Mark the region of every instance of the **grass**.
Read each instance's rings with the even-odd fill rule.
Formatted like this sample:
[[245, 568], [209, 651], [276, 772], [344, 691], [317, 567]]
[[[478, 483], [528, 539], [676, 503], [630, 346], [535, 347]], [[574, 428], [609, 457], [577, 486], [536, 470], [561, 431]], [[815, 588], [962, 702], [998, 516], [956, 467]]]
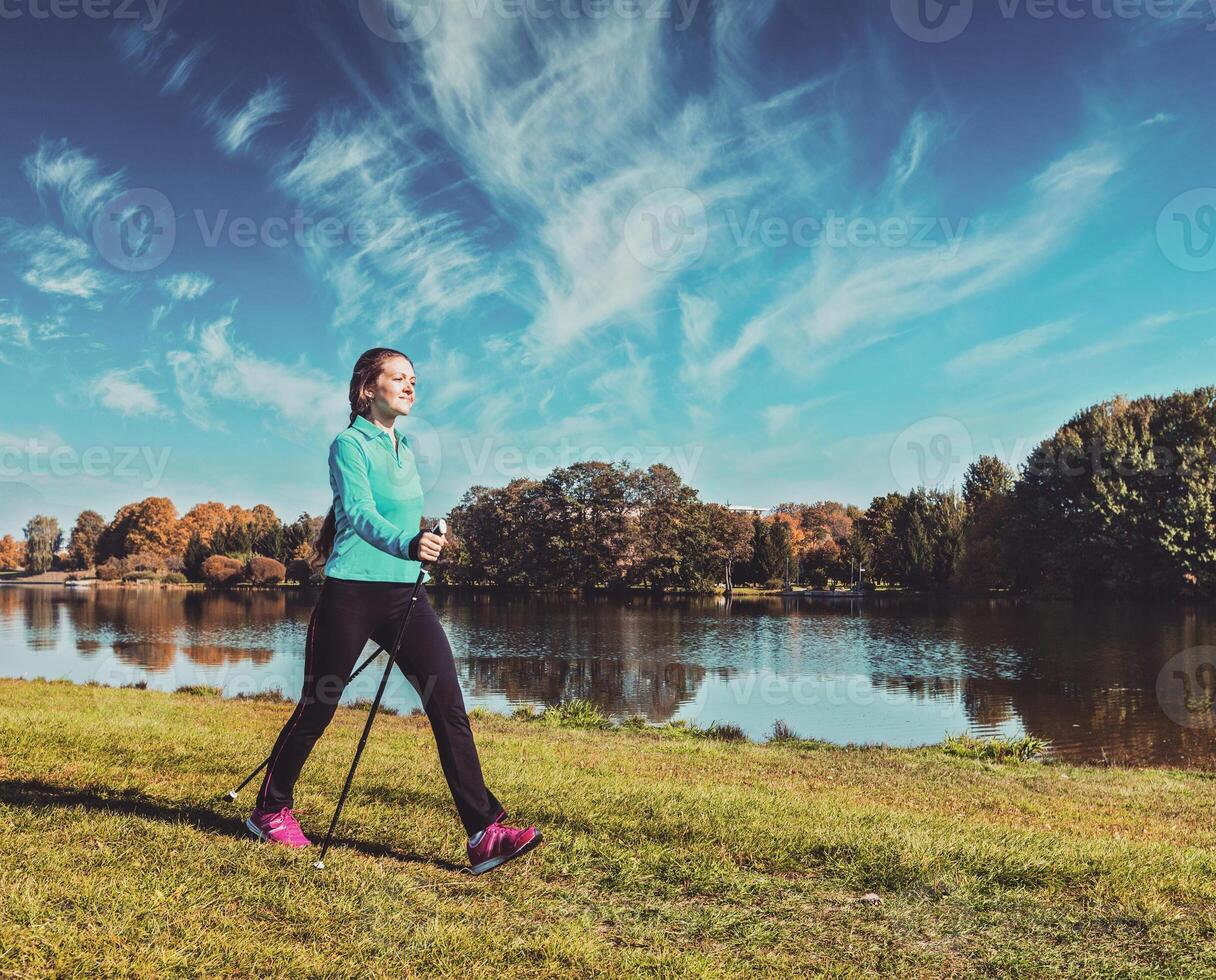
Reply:
[[1013, 761], [1030, 761], [1041, 756], [1048, 745], [1045, 741], [1033, 736], [979, 738], [964, 734], [949, 736], [942, 744], [943, 751], [949, 754], [965, 758], [988, 760], [1000, 762]]
[[[1216, 821], [1212, 820], [1213, 773], [1000, 763], [927, 749], [837, 748], [789, 736], [758, 745], [630, 722], [602, 728], [585, 707], [525, 719], [479, 714], [473, 722], [488, 782], [516, 820], [539, 824], [547, 842], [527, 858], [481, 878], [462, 874], [464, 841], [424, 716], [385, 717], [377, 721], [324, 872], [311, 869], [311, 855], [258, 845], [241, 832], [251, 791], [235, 806], [217, 799], [263, 757], [290, 710], [278, 702], [4, 679], [0, 684], [0, 969], [4, 976], [718, 977], [727, 976], [937, 977], [1006, 976], [1149, 977], [1216, 976]], [[314, 839], [323, 834], [366, 714], [341, 708], [297, 785], [296, 811]]]

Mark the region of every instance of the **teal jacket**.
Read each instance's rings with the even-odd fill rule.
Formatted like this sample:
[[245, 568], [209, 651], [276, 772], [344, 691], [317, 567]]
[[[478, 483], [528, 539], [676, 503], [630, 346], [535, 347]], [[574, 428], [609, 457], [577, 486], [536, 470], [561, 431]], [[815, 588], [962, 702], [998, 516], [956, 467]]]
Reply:
[[423, 493], [414, 456], [404, 435], [397, 433], [398, 448], [394, 450], [392, 434], [359, 415], [350, 426], [334, 439], [329, 449], [329, 470], [336, 524], [334, 546], [323, 569], [326, 577], [369, 581], [415, 582], [422, 564], [408, 558], [410, 541], [418, 535], [423, 514]]

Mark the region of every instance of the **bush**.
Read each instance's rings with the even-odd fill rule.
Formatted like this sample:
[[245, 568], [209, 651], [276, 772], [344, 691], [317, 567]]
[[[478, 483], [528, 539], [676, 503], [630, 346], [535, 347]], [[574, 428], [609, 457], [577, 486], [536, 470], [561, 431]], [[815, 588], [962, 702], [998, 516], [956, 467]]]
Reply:
[[746, 741], [747, 737], [744, 731], [739, 725], [731, 723], [719, 723], [715, 721], [706, 729], [702, 730], [701, 734], [704, 738], [730, 742]]
[[612, 727], [611, 721], [591, 702], [585, 699], [575, 699], [546, 707], [538, 719], [545, 724], [563, 727], [605, 729]]
[[306, 560], [298, 558], [293, 558], [287, 562], [285, 576], [286, 580], [294, 581], [302, 585], [310, 584], [313, 577], [312, 568]]
[[243, 577], [253, 584], [263, 586], [274, 585], [283, 582], [286, 576], [286, 568], [282, 563], [270, 557], [259, 555], [253, 555], [243, 567]]
[[96, 576], [99, 580], [108, 581], [113, 581], [121, 579], [127, 570], [126, 564], [124, 560], [116, 557], [112, 557], [96, 567]]
[[170, 571], [164, 575], [163, 582], [167, 584], [183, 584], [188, 581], [187, 577], [180, 571]]
[[127, 572], [140, 572], [144, 571], [163, 572], [168, 569], [166, 558], [158, 553], [146, 550], [131, 554], [126, 559]]
[[243, 564], [239, 561], [223, 555], [212, 555], [203, 562], [201, 570], [204, 580], [210, 585], [231, 585], [239, 581], [244, 569]]
[[122, 576], [122, 581], [127, 582], [149, 581], [159, 579], [159, 573], [151, 570], [137, 570], [135, 571], [129, 571]]
[[781, 720], [777, 720], [774, 724], [768, 740], [775, 742], [788, 742], [799, 741], [800, 739], [796, 732], [785, 722]]

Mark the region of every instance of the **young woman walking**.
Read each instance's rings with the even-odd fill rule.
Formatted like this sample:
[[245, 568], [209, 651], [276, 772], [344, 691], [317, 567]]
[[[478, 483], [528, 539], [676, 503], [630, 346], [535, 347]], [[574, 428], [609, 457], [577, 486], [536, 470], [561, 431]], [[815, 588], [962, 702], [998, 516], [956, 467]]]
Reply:
[[[418, 529], [423, 515], [423, 494], [413, 454], [406, 439], [393, 429], [396, 418], [408, 415], [415, 399], [416, 378], [412, 361], [399, 351], [376, 347], [358, 357], [350, 383], [351, 423], [329, 446], [329, 472], [334, 501], [317, 541], [326, 577], [307, 630], [303, 690], [299, 701], [276, 741], [247, 829], [260, 839], [298, 848], [310, 845], [293, 814], [293, 787], [311, 750], [331, 720], [351, 672], [368, 639], [388, 649], [394, 641], [422, 563], [436, 559], [446, 538]], [[442, 769], [469, 838], [467, 852], [473, 874], [485, 872], [529, 851], [543, 839], [535, 827], [517, 828], [504, 824], [505, 810], [485, 785], [448, 639], [427, 597], [425, 584], [420, 586], [396, 662], [420, 696], [435, 738]]]

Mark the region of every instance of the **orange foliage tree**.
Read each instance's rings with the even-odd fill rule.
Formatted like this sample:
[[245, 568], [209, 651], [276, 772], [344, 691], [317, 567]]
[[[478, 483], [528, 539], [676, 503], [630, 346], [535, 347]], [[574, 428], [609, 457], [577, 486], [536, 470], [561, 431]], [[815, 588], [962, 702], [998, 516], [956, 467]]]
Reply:
[[22, 543], [18, 541], [10, 534], [5, 534], [0, 540], [0, 568], [5, 570], [18, 569], [24, 568], [25, 549]]
[[185, 538], [188, 542], [190, 534], [197, 533], [203, 546], [209, 546], [216, 532], [224, 526], [228, 518], [228, 507], [214, 500], [194, 505], [181, 519]]

